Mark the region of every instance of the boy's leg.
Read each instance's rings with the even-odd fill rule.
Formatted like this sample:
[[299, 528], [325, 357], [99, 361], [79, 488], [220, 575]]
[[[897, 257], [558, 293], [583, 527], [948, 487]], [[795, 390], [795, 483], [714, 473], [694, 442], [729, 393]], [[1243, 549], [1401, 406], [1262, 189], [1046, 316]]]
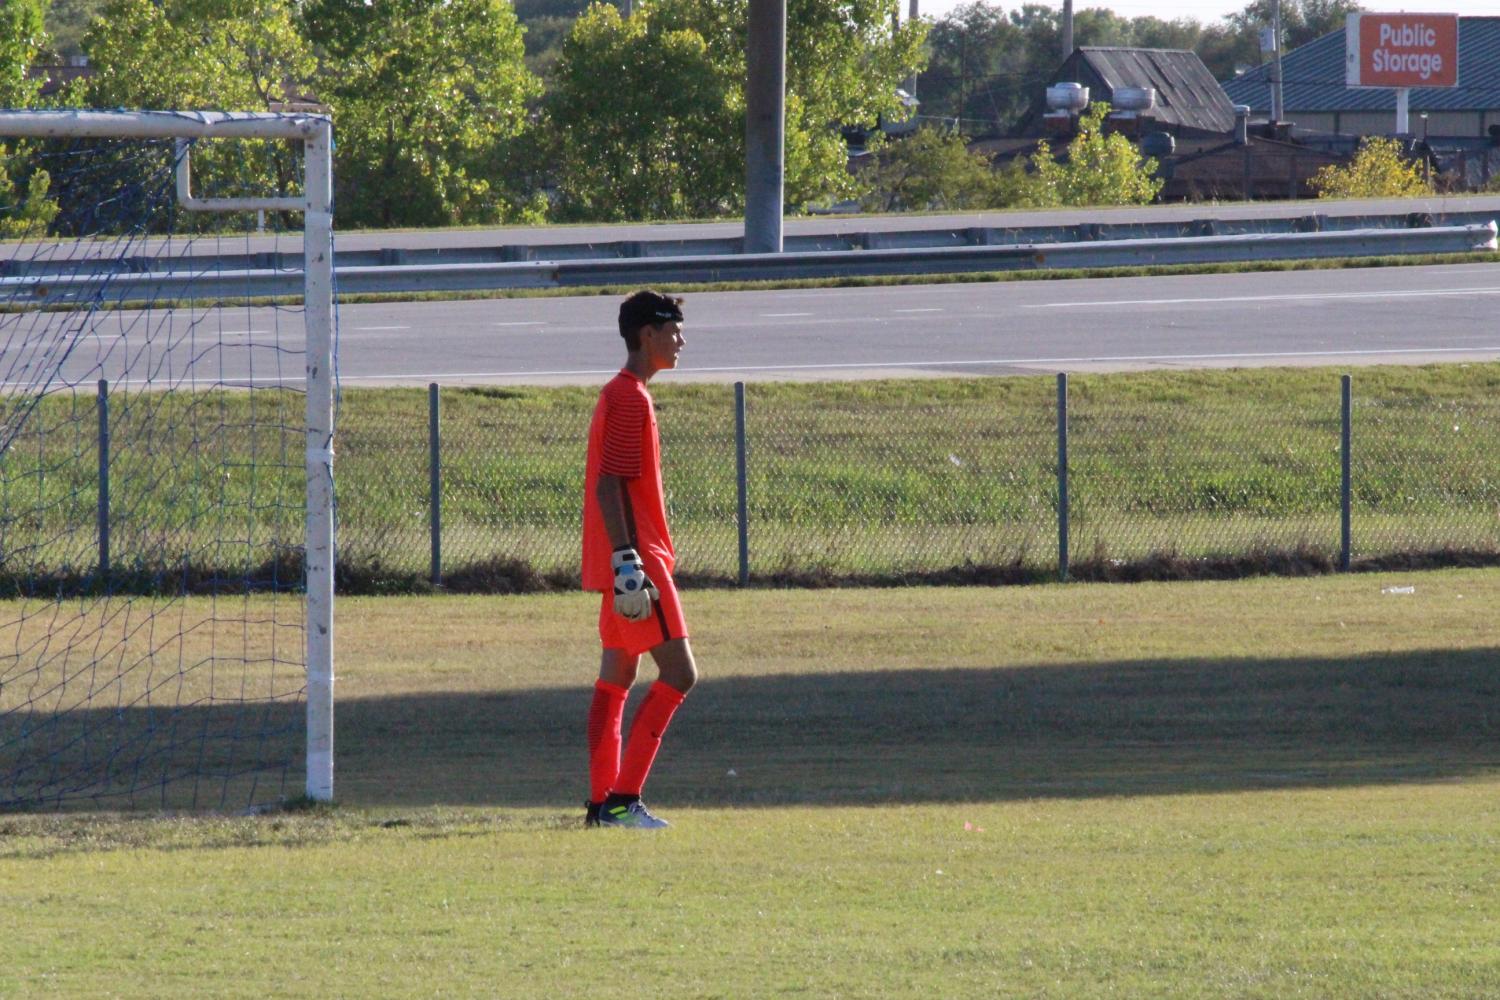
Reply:
[[590, 781], [589, 818], [593, 820], [597, 805], [607, 797], [617, 780], [621, 765], [622, 721], [627, 695], [638, 669], [639, 657], [619, 649], [606, 649], [602, 652], [600, 671], [589, 713], [587, 733]]
[[613, 792], [624, 797], [638, 797], [659, 749], [663, 735], [674, 714], [697, 679], [697, 669], [688, 640], [681, 638], [662, 643], [650, 651], [659, 669], [659, 679], [653, 683], [632, 722], [630, 734]]

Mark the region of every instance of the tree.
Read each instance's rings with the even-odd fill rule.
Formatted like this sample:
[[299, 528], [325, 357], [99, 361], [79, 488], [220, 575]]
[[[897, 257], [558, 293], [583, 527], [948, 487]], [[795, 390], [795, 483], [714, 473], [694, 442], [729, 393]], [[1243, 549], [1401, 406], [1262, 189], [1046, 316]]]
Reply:
[[1004, 129], [1027, 110], [1026, 82], [1032, 76], [1022, 30], [1007, 17], [999, 7], [976, 0], [958, 8], [932, 26], [928, 35], [929, 62], [918, 79], [917, 90], [924, 115], [952, 118], [959, 129], [970, 134]]
[[61, 57], [83, 53], [83, 40], [92, 20], [98, 15], [106, 0], [51, 0], [46, 15], [48, 30], [55, 53]]
[[[1028, 2], [1006, 14], [1000, 6], [974, 0], [934, 23], [928, 37], [929, 58], [927, 70], [919, 77], [918, 92], [924, 115], [955, 119], [966, 134], [1002, 133], [1010, 130], [1041, 98], [1048, 84], [1059, 82], [1055, 74], [1063, 60], [1060, 21], [1055, 7]], [[1149, 16], [1127, 19], [1101, 7], [1080, 10], [1074, 19], [1075, 46], [1107, 45], [1193, 49], [1213, 34], [1194, 19], [1165, 20]]]
[[644, 6], [626, 20], [613, 5], [596, 3], [576, 22], [556, 64], [548, 112], [556, 144], [555, 169], [562, 218], [616, 220], [717, 216], [734, 210], [743, 202], [744, 112], [742, 82], [715, 59], [701, 33], [665, 25], [657, 5]]
[[[899, 0], [787, 0], [785, 199], [792, 206], [829, 202], [858, 194], [858, 184], [847, 170], [847, 150], [839, 125], [873, 126], [883, 118], [905, 113], [895, 92], [923, 62], [922, 42], [927, 29], [925, 23], [908, 21], [894, 27]], [[664, 28], [698, 31], [715, 61], [737, 82], [742, 106], [749, 0], [655, 0]]]
[[45, 0], [0, 0], [0, 108], [23, 108], [31, 106], [40, 89], [41, 81], [27, 77], [27, 72], [47, 46], [45, 27]]
[[496, 222], [536, 217], [537, 207], [529, 192], [504, 189], [506, 145], [521, 136], [527, 125], [526, 102], [540, 93], [540, 82], [525, 67], [521, 31], [508, 0], [372, 0], [312, 0], [303, 11], [307, 33], [322, 55], [316, 92], [333, 110], [339, 146], [336, 156], [337, 210], [342, 225], [417, 226]]
[[[48, 226], [58, 216], [59, 206], [49, 196], [51, 180], [47, 171], [33, 167], [28, 161], [24, 147], [18, 149], [15, 155], [7, 156], [5, 147], [0, 146], [0, 239], [35, 238], [45, 233]], [[24, 179], [24, 185], [12, 180], [12, 173]]]
[[[47, 46], [44, 0], [3, 0], [0, 4], [0, 107], [23, 108], [33, 106], [40, 91], [41, 81], [27, 76], [27, 72]], [[49, 197], [51, 181], [48, 172], [35, 166], [24, 143], [10, 148], [0, 143], [0, 240], [41, 233], [57, 214], [58, 206]]]
[[[556, 67], [548, 117], [557, 139], [570, 154], [561, 172], [560, 195], [570, 214], [601, 212], [615, 218], [676, 217], [738, 211], [744, 200], [744, 93], [748, 0], [643, 0], [628, 20], [597, 3], [580, 19]], [[859, 182], [847, 171], [847, 151], [839, 125], [874, 126], [882, 117], [902, 114], [896, 88], [919, 65], [922, 23], [893, 26], [897, 0], [789, 0], [785, 135], [785, 199], [792, 207], [857, 195]], [[656, 145], [650, 155], [633, 148], [661, 130], [712, 147], [704, 150], [679, 140], [667, 151]], [[625, 189], [652, 189], [649, 204], [629, 204]], [[623, 173], [587, 168], [586, 158], [622, 165]], [[670, 45], [670, 57], [654, 45]]]
[[1433, 193], [1432, 185], [1423, 177], [1420, 166], [1405, 155], [1399, 140], [1383, 137], [1368, 137], [1363, 140], [1352, 162], [1346, 167], [1331, 165], [1321, 168], [1311, 179], [1310, 183], [1320, 198], [1378, 198], [1427, 196]]
[[1000, 203], [995, 174], [987, 157], [970, 151], [960, 133], [944, 128], [923, 127], [907, 137], [889, 143], [881, 153], [879, 165], [874, 171], [871, 193], [864, 198], [863, 207], [868, 211], [930, 210], [971, 210], [995, 207]]
[[[72, 99], [87, 106], [174, 110], [262, 111], [303, 87], [314, 66], [310, 49], [296, 28], [291, 0], [108, 0], [85, 34], [84, 45], [95, 74], [75, 82]], [[217, 140], [194, 143], [192, 153], [196, 193], [213, 197], [259, 197], [292, 190], [301, 180], [300, 162], [290, 144], [261, 140]], [[161, 182], [150, 178], [171, 164], [172, 150], [164, 145], [155, 166], [121, 149], [117, 152], [118, 185]], [[204, 227], [216, 224], [213, 220], [181, 213], [164, 203], [150, 226]], [[98, 194], [70, 186], [67, 202], [83, 210]], [[108, 172], [100, 172], [81, 184], [108, 184]]]
[[[1227, 30], [1209, 52], [1201, 53], [1205, 63], [1220, 80], [1230, 77], [1238, 66], [1257, 66], [1265, 58], [1259, 47], [1259, 29], [1272, 26], [1274, 0], [1253, 0], [1240, 11], [1227, 16], [1222, 22]], [[1282, 47], [1284, 51], [1296, 48], [1331, 32], [1342, 29], [1349, 13], [1362, 9], [1357, 0], [1281, 0]]]
[[1022, 196], [1025, 201], [1035, 207], [1064, 206], [1143, 204], [1152, 202], [1165, 182], [1155, 176], [1158, 165], [1154, 158], [1142, 159], [1138, 150], [1128, 139], [1118, 133], [1104, 134], [1102, 124], [1110, 109], [1106, 102], [1095, 102], [1080, 116], [1078, 132], [1068, 145], [1066, 162], [1053, 157], [1048, 143], [1042, 142], [1031, 160], [1033, 171], [1032, 182]]
[[294, 20], [293, 0], [109, 0], [89, 28], [83, 43], [95, 72], [84, 83], [89, 106], [170, 109], [263, 111], [305, 85], [313, 69], [313, 57]]

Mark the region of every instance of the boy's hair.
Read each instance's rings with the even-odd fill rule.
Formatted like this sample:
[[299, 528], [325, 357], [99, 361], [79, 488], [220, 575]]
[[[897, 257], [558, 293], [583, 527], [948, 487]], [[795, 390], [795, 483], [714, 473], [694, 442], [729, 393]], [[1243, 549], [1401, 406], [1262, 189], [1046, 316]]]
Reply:
[[682, 304], [684, 298], [668, 296], [654, 290], [644, 289], [632, 294], [621, 303], [618, 319], [620, 334], [625, 341], [628, 350], [637, 350], [640, 346], [640, 330], [645, 326], [683, 320]]

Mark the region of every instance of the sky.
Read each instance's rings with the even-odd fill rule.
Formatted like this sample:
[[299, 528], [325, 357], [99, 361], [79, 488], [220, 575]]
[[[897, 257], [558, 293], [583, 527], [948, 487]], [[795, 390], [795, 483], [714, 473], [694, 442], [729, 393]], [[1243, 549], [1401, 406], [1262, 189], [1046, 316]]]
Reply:
[[[1217, 0], [1074, 0], [1075, 10], [1091, 7], [1105, 7], [1124, 17], [1154, 16], [1167, 20], [1191, 17], [1205, 23], [1213, 23], [1228, 14], [1242, 10], [1249, 1]], [[1371, 11], [1390, 12], [1401, 11], [1455, 13], [1462, 15], [1481, 15], [1500, 16], [1500, 0], [1393, 0], [1386, 2], [1363, 0], [1362, 7]], [[920, 14], [940, 17], [966, 0], [919, 0]], [[1007, 11], [1020, 7], [1024, 0], [999, 0], [999, 6]], [[902, 0], [903, 13], [909, 9], [909, 0]], [[1051, 5], [1060, 8], [1060, 0], [1052, 0]]]

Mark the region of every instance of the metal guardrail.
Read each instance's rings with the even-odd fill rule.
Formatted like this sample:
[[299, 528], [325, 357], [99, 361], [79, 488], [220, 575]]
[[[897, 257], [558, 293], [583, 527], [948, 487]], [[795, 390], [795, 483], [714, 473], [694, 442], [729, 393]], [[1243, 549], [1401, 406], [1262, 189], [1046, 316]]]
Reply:
[[[1389, 230], [1485, 224], [1495, 216], [1492, 211], [1435, 214], [1337, 215], [1318, 214], [1290, 217], [1111, 223], [1010, 227], [960, 227], [785, 236], [783, 247], [785, 253], [804, 253], [957, 247], [1087, 243], [1200, 237]], [[336, 250], [336, 268], [506, 263], [741, 255], [744, 241], [737, 237], [605, 241], [570, 243], [410, 248], [400, 247]], [[163, 269], [162, 262], [203, 271], [298, 270], [301, 265], [301, 253], [275, 251], [199, 254], [188, 251], [173, 258], [125, 253], [113, 257], [85, 256], [73, 259], [0, 259], [0, 278], [112, 271], [139, 273]]]
[[[1157, 265], [1458, 252], [1497, 249], [1497, 227], [1494, 218], [1478, 224], [1408, 228], [1374, 228], [1283, 233], [1186, 236], [1065, 242], [802, 251], [791, 250], [778, 254], [706, 254], [472, 263], [354, 265], [340, 260], [336, 277], [340, 293], [426, 292], [843, 277]], [[0, 294], [24, 294], [44, 302], [76, 303], [95, 298], [117, 301], [145, 297], [246, 297], [299, 295], [302, 282], [300, 267], [283, 269], [279, 265], [301, 260], [286, 254], [287, 261], [256, 260], [258, 267], [222, 270], [205, 266], [201, 258], [189, 261], [192, 271], [149, 272], [142, 268], [119, 272], [0, 277]]]

